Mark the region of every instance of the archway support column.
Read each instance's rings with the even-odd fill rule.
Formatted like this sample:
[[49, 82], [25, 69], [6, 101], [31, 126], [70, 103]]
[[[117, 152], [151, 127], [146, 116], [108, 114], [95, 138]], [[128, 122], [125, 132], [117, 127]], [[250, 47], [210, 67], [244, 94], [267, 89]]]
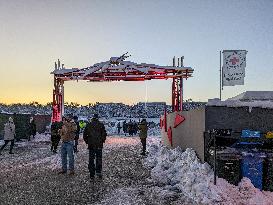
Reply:
[[177, 78], [173, 78], [172, 87], [172, 112], [179, 111], [183, 111], [183, 78], [181, 77], [175, 77]]
[[52, 122], [59, 122], [63, 119], [62, 118], [64, 111], [64, 81], [57, 79], [54, 75], [54, 83], [53, 96], [53, 100], [52, 109], [53, 107], [52, 114]]

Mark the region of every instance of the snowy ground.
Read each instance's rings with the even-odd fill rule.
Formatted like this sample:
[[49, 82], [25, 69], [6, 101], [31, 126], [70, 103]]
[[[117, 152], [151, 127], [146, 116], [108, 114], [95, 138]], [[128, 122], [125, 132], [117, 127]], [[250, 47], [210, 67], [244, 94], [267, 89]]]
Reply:
[[150, 177], [149, 169], [142, 166], [143, 157], [139, 156], [141, 149], [138, 137], [124, 138], [126, 137], [110, 137], [107, 139], [103, 153], [103, 180], [96, 179], [90, 182], [87, 168], [88, 158], [88, 152], [82, 140], [80, 143], [80, 152], [76, 155], [75, 162], [75, 166], [76, 175], [71, 177], [56, 174], [60, 167], [60, 158], [59, 153], [54, 155], [49, 152], [49, 135], [37, 135], [35, 139], [30, 142], [22, 142], [16, 145], [14, 151], [15, 155], [9, 155], [7, 147], [2, 153], [0, 157], [0, 204], [74, 204], [113, 204], [175, 204], [178, 199], [182, 200], [187, 204], [194, 204], [193, 201], [175, 192], [167, 190], [146, 179]]
[[157, 205], [164, 204], [168, 205], [189, 204], [263, 204], [268, 205], [273, 204], [273, 194], [270, 192], [262, 192], [254, 188], [250, 181], [246, 179], [242, 180], [241, 184], [237, 187], [229, 184], [224, 180], [218, 179], [217, 187], [212, 184], [212, 171], [208, 165], [199, 163], [193, 150], [188, 149], [184, 152], [178, 148], [171, 150], [159, 145], [160, 138], [149, 138], [148, 143], [149, 154], [146, 158], [140, 157], [141, 146], [137, 137], [108, 137], [103, 152], [103, 180], [96, 179], [90, 182], [87, 168], [88, 158], [88, 152], [83, 142], [80, 142], [80, 152], [75, 156], [76, 175], [71, 177], [56, 174], [60, 167], [60, 154], [53, 155], [49, 152], [50, 144], [50, 135], [37, 135], [35, 139], [29, 142], [19, 142], [14, 149], [15, 155], [9, 155], [6, 147], [0, 158], [0, 204], [77, 204], [116, 205], [133, 204], [137, 205], [152, 204]]

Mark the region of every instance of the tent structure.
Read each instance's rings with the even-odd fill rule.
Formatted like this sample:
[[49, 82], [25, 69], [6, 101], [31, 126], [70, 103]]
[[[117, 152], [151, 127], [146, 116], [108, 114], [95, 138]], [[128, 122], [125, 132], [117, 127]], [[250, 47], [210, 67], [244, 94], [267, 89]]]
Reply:
[[[194, 70], [190, 67], [179, 66], [175, 66], [175, 57], [173, 61], [173, 66], [161, 66], [153, 64], [140, 63], [140, 64], [124, 60], [130, 56], [126, 53], [119, 57], [112, 57], [107, 61], [95, 64], [91, 66], [84, 68], [74, 68], [68, 69], [64, 67], [64, 64], [61, 65], [59, 58], [57, 64], [55, 61], [55, 70], [50, 74], [54, 74], [53, 104], [52, 122], [61, 121], [62, 114], [64, 113], [64, 81], [72, 81], [85, 80], [91, 82], [118, 81], [142, 81], [156, 79], [173, 79], [172, 88], [172, 111], [182, 111], [183, 93], [182, 94], [183, 86], [183, 78], [187, 79], [187, 78], [191, 77]], [[183, 57], [181, 57], [181, 65], [183, 65]]]

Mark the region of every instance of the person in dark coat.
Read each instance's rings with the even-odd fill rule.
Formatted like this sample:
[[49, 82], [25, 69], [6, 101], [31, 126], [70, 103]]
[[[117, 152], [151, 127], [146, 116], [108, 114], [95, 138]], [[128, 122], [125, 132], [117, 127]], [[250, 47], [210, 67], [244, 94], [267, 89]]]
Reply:
[[139, 125], [139, 131], [140, 131], [139, 135], [142, 145], [142, 151], [141, 155], [145, 155], [146, 153], [146, 143], [147, 135], [148, 127], [146, 119], [142, 119], [142, 120]]
[[81, 128], [79, 124], [78, 117], [76, 116], [74, 116], [74, 122], [76, 123], [77, 127], [75, 138], [74, 149], [75, 154], [77, 151], [78, 153], [77, 145], [78, 147], [78, 142]]
[[123, 123], [123, 131], [126, 137], [126, 134], [128, 130], [128, 126], [126, 122], [126, 119]]
[[51, 151], [53, 151], [53, 153], [57, 153], [58, 144], [59, 144], [61, 137], [59, 133], [59, 129], [60, 130], [62, 126], [62, 122], [52, 122], [51, 127]]
[[[93, 179], [95, 175], [95, 174], [100, 178], [102, 178], [102, 155], [103, 143], [105, 142], [107, 134], [105, 128], [105, 126], [99, 121], [98, 116], [99, 115], [95, 114], [91, 121], [87, 125], [85, 129], [83, 134], [83, 138], [85, 142], [88, 146], [89, 152], [89, 163], [88, 167], [90, 174], [90, 178]], [[96, 164], [93, 163], [96, 158]]]
[[135, 121], [133, 124], [133, 134], [136, 135], [138, 131], [138, 125]]
[[36, 132], [36, 125], [34, 121], [33, 117], [30, 117], [30, 120], [28, 126], [28, 141], [29, 139], [29, 142], [31, 137], [35, 138]]
[[2, 151], [8, 143], [11, 142], [9, 154], [13, 154], [12, 150], [14, 145], [15, 131], [15, 126], [13, 120], [12, 116], [11, 118], [10, 116], [8, 121], [4, 126], [4, 140], [5, 142], [3, 146], [1, 146], [0, 151], [0, 156]]
[[133, 136], [133, 124], [131, 120], [128, 122], [127, 130], [129, 135], [129, 136]]

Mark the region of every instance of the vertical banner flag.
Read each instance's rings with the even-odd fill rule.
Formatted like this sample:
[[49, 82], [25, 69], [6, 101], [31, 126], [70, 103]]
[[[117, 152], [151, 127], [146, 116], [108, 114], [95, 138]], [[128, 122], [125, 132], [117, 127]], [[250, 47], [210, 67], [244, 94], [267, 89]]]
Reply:
[[246, 64], [246, 55], [247, 51], [245, 50], [224, 50], [223, 53], [223, 82], [223, 86], [229, 86], [240, 85], [244, 85], [245, 70]]

